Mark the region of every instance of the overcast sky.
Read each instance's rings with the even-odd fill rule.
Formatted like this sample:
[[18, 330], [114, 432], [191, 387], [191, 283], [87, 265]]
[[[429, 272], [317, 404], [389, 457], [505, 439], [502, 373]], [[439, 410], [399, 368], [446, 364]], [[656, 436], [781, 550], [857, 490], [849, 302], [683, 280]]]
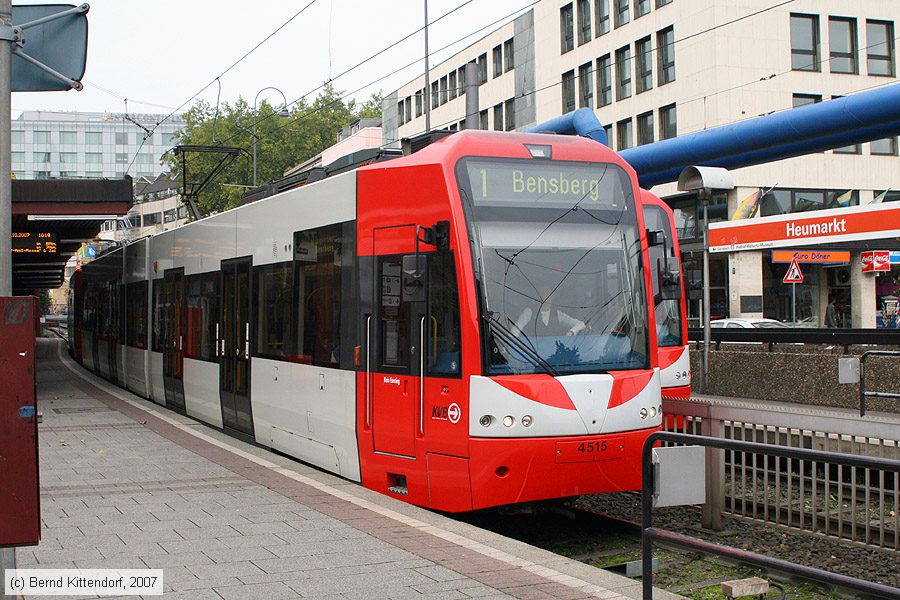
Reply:
[[[241, 3], [224, 0], [90, 0], [88, 56], [83, 92], [12, 93], [13, 119], [23, 110], [47, 110], [124, 112], [127, 97], [129, 113], [167, 113], [176, 109], [304, 7], [310, 0], [256, 0]], [[404, 42], [397, 42], [424, 24], [424, 0], [312, 0], [308, 8], [221, 78], [221, 101], [234, 102], [240, 95], [251, 103], [261, 89], [272, 85], [282, 90], [290, 102], [314, 90], [331, 77], [337, 89], [348, 93], [424, 56], [424, 38], [421, 32]], [[429, 38], [433, 65], [499, 26], [500, 22], [440, 53], [434, 51], [514, 11], [528, 7], [534, 0], [427, 0], [430, 22], [460, 6], [458, 10], [429, 27]], [[361, 101], [377, 90], [390, 92], [422, 72], [424, 62], [420, 60], [414, 65], [353, 95]], [[197, 96], [215, 105], [220, 86], [214, 82]], [[345, 76], [337, 75], [386, 47], [390, 50]], [[259, 96], [276, 106], [282, 102], [279, 92], [268, 89]], [[14, 4], [37, 4], [28, 0]]]

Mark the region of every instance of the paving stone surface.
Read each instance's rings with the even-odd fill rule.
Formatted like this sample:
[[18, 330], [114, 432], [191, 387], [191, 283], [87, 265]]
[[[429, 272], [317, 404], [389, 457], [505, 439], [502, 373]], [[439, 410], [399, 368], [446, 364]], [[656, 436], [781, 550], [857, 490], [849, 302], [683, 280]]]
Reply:
[[38, 403], [44, 419], [39, 432], [43, 531], [40, 546], [17, 549], [18, 568], [163, 568], [165, 598], [227, 599], [250, 598], [370, 599], [563, 598], [638, 598], [639, 588], [633, 581], [605, 574], [588, 567], [396, 501], [259, 448], [245, 444], [117, 388], [89, 374], [63, 354], [61, 343], [40, 339], [38, 351]]

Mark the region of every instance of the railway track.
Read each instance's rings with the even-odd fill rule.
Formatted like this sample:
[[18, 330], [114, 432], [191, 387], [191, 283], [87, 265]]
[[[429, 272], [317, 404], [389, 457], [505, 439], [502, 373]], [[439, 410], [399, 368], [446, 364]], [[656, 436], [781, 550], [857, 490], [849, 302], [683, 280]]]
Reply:
[[[625, 563], [640, 560], [640, 499], [638, 494], [609, 494], [583, 497], [567, 508], [558, 506], [528, 514], [477, 513], [462, 518], [473, 524], [591, 565], [625, 574]], [[699, 528], [699, 510], [691, 506], [656, 510], [654, 515], [655, 525], [723, 545], [741, 548], [900, 588], [900, 555], [895, 551], [870, 548], [804, 533], [777, 529], [746, 519], [728, 519], [726, 531], [710, 532]], [[654, 580], [654, 586], [698, 600], [721, 597], [720, 582], [753, 576], [775, 579], [785, 587], [785, 597], [807, 600], [834, 599], [834, 592], [811, 583], [793, 582], [748, 566], [665, 546], [654, 546], [654, 556], [659, 562], [659, 570]]]

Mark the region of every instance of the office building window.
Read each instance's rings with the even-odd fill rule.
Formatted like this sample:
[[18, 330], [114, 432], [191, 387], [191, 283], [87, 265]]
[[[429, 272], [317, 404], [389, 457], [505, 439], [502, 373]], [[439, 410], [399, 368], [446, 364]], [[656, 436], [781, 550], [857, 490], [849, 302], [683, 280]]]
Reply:
[[844, 73], [855, 74], [859, 73], [858, 64], [858, 52], [856, 19], [831, 17], [829, 21], [830, 69], [834, 73]]
[[13, 151], [11, 154], [11, 161], [14, 163], [25, 163], [25, 153], [20, 151]]
[[59, 173], [59, 177], [62, 178], [72, 178], [76, 177], [76, 172], [74, 171], [60, 171]]
[[486, 83], [488, 79], [487, 54], [483, 52], [478, 58], [477, 62], [479, 74], [479, 85]]
[[658, 85], [662, 86], [675, 80], [675, 67], [674, 30], [671, 26], [658, 32], [656, 36], [658, 64]]
[[398, 121], [399, 125], [403, 125], [405, 123], [404, 118], [404, 100], [399, 100], [397, 106]]
[[118, 164], [123, 164], [128, 162], [128, 153], [116, 153], [115, 156], [115, 162]]
[[176, 134], [169, 132], [164, 132], [159, 134], [160, 144], [166, 146], [171, 146], [175, 144], [176, 138]]
[[412, 97], [407, 97], [404, 102], [405, 116], [404, 118], [406, 122], [412, 121]]
[[635, 47], [635, 52], [637, 60], [637, 94], [653, 88], [652, 75], [652, 49], [650, 36], [637, 41]]
[[607, 138], [607, 145], [610, 149], [614, 147], [613, 140], [613, 129], [612, 124], [608, 124], [603, 127]]
[[822, 101], [822, 95], [806, 94], [793, 94], [792, 99], [792, 107], [795, 108], [806, 105], [810, 104], [814, 104]]
[[33, 144], [50, 144], [50, 131], [33, 131]]
[[560, 28], [561, 50], [562, 55], [574, 49], [574, 28], [573, 5], [570, 3], [560, 8]]
[[449, 72], [448, 79], [448, 92], [450, 100], [455, 99], [459, 93], [457, 79], [457, 71], [456, 70]]
[[615, 4], [615, 27], [618, 28], [626, 24], [630, 21], [630, 0], [614, 0]]
[[895, 48], [893, 28], [893, 23], [882, 21], [866, 21], [867, 39], [867, 71], [869, 75], [894, 77], [895, 73]]
[[102, 153], [92, 152], [86, 152], [85, 155], [85, 163], [90, 164], [102, 164]]
[[498, 45], [493, 48], [492, 52], [493, 68], [493, 76], [494, 78], [498, 77], [503, 74], [502, 47], [502, 45]]
[[610, 0], [596, 0], [595, 9], [595, 19], [596, 23], [595, 28], [595, 36], [599, 37], [609, 32], [610, 30], [610, 17], [609, 4]]
[[422, 116], [424, 108], [423, 105], [424, 90], [420, 90], [416, 93], [415, 97], [416, 117]]
[[59, 133], [60, 139], [60, 144], [65, 145], [72, 145], [77, 144], [77, 133], [73, 131], [62, 131]]
[[791, 30], [791, 64], [793, 70], [810, 71], [820, 71], [819, 50], [819, 21], [817, 15], [792, 14], [790, 18]]
[[631, 88], [632, 77], [631, 72], [632, 68], [631, 63], [631, 50], [629, 45], [616, 50], [616, 100], [621, 100], [630, 97], [632, 93]]
[[102, 132], [85, 132], [85, 145], [102, 145]]
[[24, 130], [11, 130], [11, 144], [24, 144]]
[[598, 97], [598, 107], [606, 106], [612, 103], [612, 63], [610, 55], [608, 54], [597, 60]]
[[509, 98], [505, 103], [506, 131], [514, 131], [516, 126], [515, 123], [515, 102], [514, 98]]
[[149, 153], [138, 153], [135, 158], [135, 164], [153, 164], [153, 155]]
[[585, 107], [592, 108], [593, 104], [593, 76], [591, 63], [587, 63], [579, 67], [579, 107]]
[[562, 113], [568, 113], [576, 109], [575, 84], [575, 79], [574, 70], [570, 70], [562, 75]]
[[652, 111], [637, 115], [637, 133], [638, 135], [637, 144], [641, 145], [655, 142], [654, 141], [654, 115]]
[[514, 67], [514, 42], [513, 38], [511, 38], [504, 43], [504, 49], [503, 47], [505, 62], [505, 66], [504, 71], [511, 71]]
[[649, 13], [650, 11], [650, 0], [634, 0], [634, 4], [635, 18], [638, 18]]
[[898, 153], [898, 137], [892, 137], [890, 138], [886, 138], [870, 142], [870, 150], [872, 155], [891, 155], [896, 156]]
[[857, 190], [788, 189], [780, 188], [771, 190], [761, 199], [760, 212], [762, 216], [768, 216], [791, 213], [812, 211], [833, 208], [855, 206], [859, 204], [859, 194]]
[[489, 130], [488, 115], [488, 110], [486, 109], [481, 111], [480, 110], [479, 119], [480, 122], [479, 127], [482, 130]]
[[60, 163], [71, 164], [75, 164], [77, 161], [77, 152], [60, 152]]
[[677, 124], [676, 105], [672, 104], [659, 108], [659, 132], [660, 140], [673, 138], [677, 136]]
[[631, 148], [633, 144], [632, 140], [633, 134], [632, 129], [633, 127], [631, 118], [618, 121], [616, 129], [617, 144], [616, 148], [620, 151], [626, 149]]
[[457, 70], [458, 75], [459, 95], [461, 96], [465, 94], [466, 82], [465, 69], [465, 65]]
[[49, 163], [51, 159], [50, 152], [33, 152], [33, 162], [38, 163]]
[[439, 107], [439, 82], [434, 80], [431, 84], [431, 108], [433, 109]]
[[49, 179], [50, 177], [50, 171], [34, 171], [34, 179], [38, 180]]
[[448, 80], [447, 76], [445, 76], [440, 78], [439, 82], [440, 96], [440, 103], [441, 105], [445, 104], [448, 100]]
[[656, 0], [655, 5], [657, 9], [662, 7], [672, 2], [672, 0]]
[[590, 41], [592, 32], [591, 19], [591, 4], [590, 0], [577, 0], [578, 16], [578, 44], [582, 45]]
[[493, 113], [494, 125], [493, 129], [497, 131], [504, 131], [503, 108], [503, 103], [493, 106]]
[[116, 145], [128, 145], [128, 134], [124, 132], [116, 132], [114, 135]]

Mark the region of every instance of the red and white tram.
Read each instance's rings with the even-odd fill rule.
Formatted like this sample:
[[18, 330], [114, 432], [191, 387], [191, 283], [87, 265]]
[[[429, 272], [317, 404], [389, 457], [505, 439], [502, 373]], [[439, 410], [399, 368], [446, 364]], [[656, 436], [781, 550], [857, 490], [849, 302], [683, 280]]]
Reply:
[[[691, 398], [691, 370], [688, 343], [687, 298], [685, 293], [680, 250], [673, 211], [667, 204], [650, 192], [642, 189], [642, 197], [645, 223], [648, 230], [661, 232], [663, 237], [662, 243], [650, 246], [650, 255], [654, 297], [660, 376], [663, 396], [669, 398]], [[663, 298], [660, 292], [660, 272], [672, 272], [673, 285], [677, 287], [676, 298]]]
[[551, 135], [465, 131], [444, 138], [411, 155], [345, 172], [127, 245], [88, 264], [74, 280], [73, 354], [88, 368], [157, 403], [411, 503], [450, 512], [640, 488], [640, 451], [645, 438], [661, 426], [661, 394], [648, 241], [635, 172], [613, 151], [587, 139]]

